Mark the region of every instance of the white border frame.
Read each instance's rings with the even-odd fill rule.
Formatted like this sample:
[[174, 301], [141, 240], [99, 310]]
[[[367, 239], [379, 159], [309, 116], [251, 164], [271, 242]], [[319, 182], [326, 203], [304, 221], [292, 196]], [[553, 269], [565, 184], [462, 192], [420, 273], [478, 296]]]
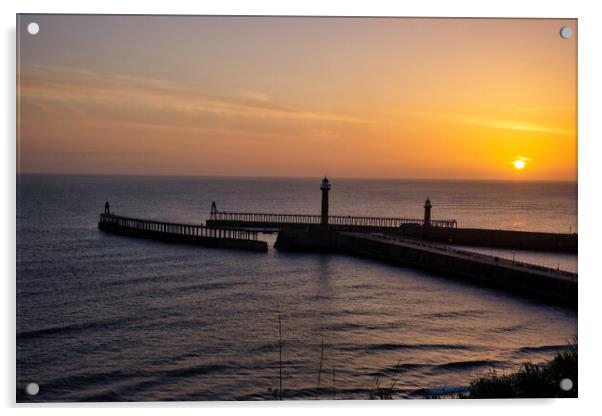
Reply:
[[[252, 415], [291, 413], [304, 415], [309, 411], [323, 414], [342, 410], [353, 416], [375, 411], [391, 414], [402, 412], [455, 415], [482, 414], [507, 416], [508, 412], [529, 411], [563, 415], [582, 412], [602, 407], [597, 401], [601, 372], [599, 352], [602, 339], [598, 318], [600, 311], [597, 295], [602, 293], [602, 269], [596, 264], [597, 242], [602, 232], [597, 212], [602, 207], [598, 181], [602, 176], [600, 166], [602, 131], [600, 124], [602, 63], [599, 42], [602, 37], [602, 24], [596, 1], [557, 0], [539, 1], [510, 0], [491, 2], [468, 0], [428, 0], [401, 2], [343, 0], [339, 1], [299, 0], [285, 2], [276, 0], [236, 0], [195, 2], [182, 0], [155, 0], [137, 1], [102, 0], [84, 2], [76, 0], [21, 0], [16, 4], [2, 3], [3, 49], [2, 81], [5, 93], [1, 105], [2, 126], [6, 129], [2, 143], [2, 200], [1, 211], [4, 230], [0, 256], [4, 270], [1, 308], [3, 317], [1, 349], [2, 353], [1, 401], [5, 407], [22, 408], [27, 413], [43, 408], [48, 414], [80, 413], [82, 409], [95, 414], [105, 414], [109, 408], [118, 415], [138, 412], [148, 414], [216, 412], [241, 410]], [[163, 403], [71, 404], [15, 405], [15, 182], [16, 160], [15, 119], [15, 13], [198, 14], [273, 15], [411, 16], [446, 17], [502, 17], [579, 18], [579, 24], [579, 200], [580, 243], [579, 258], [580, 287], [579, 292], [580, 398], [576, 400], [416, 401], [377, 402], [365, 401], [253, 403], [209, 402]]]

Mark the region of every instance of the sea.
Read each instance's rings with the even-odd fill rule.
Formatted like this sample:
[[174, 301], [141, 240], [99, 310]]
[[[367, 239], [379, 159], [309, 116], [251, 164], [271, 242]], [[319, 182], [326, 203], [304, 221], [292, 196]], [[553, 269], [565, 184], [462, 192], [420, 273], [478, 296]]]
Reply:
[[[276, 234], [260, 234], [260, 239], [270, 242], [268, 254], [171, 244], [107, 234], [96, 228], [106, 200], [115, 214], [201, 225], [208, 218], [212, 201], [223, 211], [319, 214], [321, 178], [267, 178], [50, 175], [21, 174], [17, 176], [17, 235], [16, 398], [21, 402], [266, 400], [277, 399], [368, 399], [377, 387], [393, 387], [393, 398], [422, 398], [433, 393], [452, 394], [465, 391], [473, 379], [491, 372], [508, 373], [518, 369], [523, 362], [544, 363], [577, 335], [577, 311], [552, 305], [489, 288], [475, 286], [432, 273], [370, 260], [338, 255], [286, 253], [273, 249]], [[426, 197], [433, 201], [432, 219], [456, 219], [461, 227], [577, 233], [577, 184], [572, 182], [509, 182], [485, 181], [350, 179], [331, 178], [330, 214], [421, 218]], [[577, 272], [577, 255], [473, 248], [488, 253]], [[29, 383], [38, 383], [40, 390], [36, 396], [28, 396], [23, 389]]]

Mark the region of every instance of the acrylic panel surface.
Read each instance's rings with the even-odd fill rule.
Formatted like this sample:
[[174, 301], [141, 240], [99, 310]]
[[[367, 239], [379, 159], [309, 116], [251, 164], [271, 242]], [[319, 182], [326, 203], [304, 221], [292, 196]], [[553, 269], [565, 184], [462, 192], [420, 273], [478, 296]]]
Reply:
[[[62, 15], [18, 15], [17, 82], [17, 402], [94, 401], [368, 399], [488, 397], [573, 397], [577, 395], [577, 180], [576, 85], [577, 21], [569, 19], [478, 19]], [[37, 34], [27, 31], [33, 21], [39, 25]], [[40, 388], [31, 396], [31, 382]]]

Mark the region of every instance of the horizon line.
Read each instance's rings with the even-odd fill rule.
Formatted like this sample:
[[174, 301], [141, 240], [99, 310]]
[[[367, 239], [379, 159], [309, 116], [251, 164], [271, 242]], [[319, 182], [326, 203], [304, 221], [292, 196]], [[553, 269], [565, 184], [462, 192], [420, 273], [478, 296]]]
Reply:
[[144, 173], [79, 173], [67, 172], [63, 173], [59, 172], [16, 172], [17, 176], [22, 175], [55, 176], [102, 176], [151, 177], [186, 177], [191, 178], [195, 177], [206, 178], [253, 178], [276, 179], [308, 179], [321, 178], [324, 176], [341, 179], [368, 180], [404, 180], [427, 181], [465, 181], [504, 182], [559, 182], [578, 183], [578, 177], [573, 180], [569, 179], [509, 179], [487, 178], [446, 178], [424, 177], [385, 177], [371, 176], [365, 177], [343, 176], [318, 175], [314, 176], [305, 176], [293, 175], [289, 176], [253, 175], [220, 175], [198, 174], [166, 174]]

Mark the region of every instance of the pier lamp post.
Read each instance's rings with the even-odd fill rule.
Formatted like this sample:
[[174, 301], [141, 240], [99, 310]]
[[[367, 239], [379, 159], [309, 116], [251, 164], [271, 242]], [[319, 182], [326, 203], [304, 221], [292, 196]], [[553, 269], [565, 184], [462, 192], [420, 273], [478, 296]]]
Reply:
[[320, 188], [322, 192], [321, 216], [321, 226], [328, 226], [329, 208], [329, 200], [328, 193], [331, 187], [331, 186], [327, 177], [323, 178]]

